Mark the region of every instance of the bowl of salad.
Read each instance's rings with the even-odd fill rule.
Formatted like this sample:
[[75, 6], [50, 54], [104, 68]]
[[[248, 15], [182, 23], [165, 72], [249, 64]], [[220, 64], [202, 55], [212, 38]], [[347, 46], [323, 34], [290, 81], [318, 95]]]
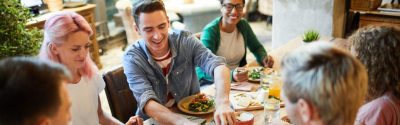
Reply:
[[183, 112], [190, 114], [206, 114], [211, 113], [215, 111], [215, 107], [214, 98], [211, 96], [206, 95], [202, 93], [198, 94], [190, 96], [184, 98], [178, 102], [178, 108]]

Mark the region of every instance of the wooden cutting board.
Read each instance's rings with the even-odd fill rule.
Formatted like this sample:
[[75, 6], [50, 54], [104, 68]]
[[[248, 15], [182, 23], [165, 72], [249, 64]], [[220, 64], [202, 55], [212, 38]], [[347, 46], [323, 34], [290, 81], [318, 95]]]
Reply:
[[[257, 92], [243, 92], [241, 93], [231, 94], [230, 97], [231, 104], [234, 110], [237, 111], [245, 111], [256, 110], [263, 109], [262, 101], [261, 103], [258, 99], [257, 101]], [[245, 97], [237, 97], [241, 94], [247, 96], [249, 96], [249, 98]], [[247, 104], [247, 101], [251, 101], [249, 102]], [[243, 105], [247, 105], [248, 106], [243, 106]], [[249, 99], [251, 100], [248, 100]]]

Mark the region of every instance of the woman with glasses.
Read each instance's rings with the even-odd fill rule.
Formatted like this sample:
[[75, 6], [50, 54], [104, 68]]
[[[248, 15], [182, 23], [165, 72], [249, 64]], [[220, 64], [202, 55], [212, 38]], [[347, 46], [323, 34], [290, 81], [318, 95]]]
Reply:
[[[245, 5], [245, 0], [219, 0], [222, 6], [221, 11], [222, 17], [218, 17], [207, 25], [203, 30], [201, 34], [201, 40], [203, 44], [215, 54], [219, 56], [225, 57], [228, 66], [232, 72], [232, 80], [240, 82], [248, 80], [247, 70], [238, 70], [247, 64], [246, 57], [246, 47], [250, 50], [256, 58], [257, 62], [262, 66], [267, 67], [272, 67], [274, 62], [272, 57], [267, 55], [267, 53], [263, 46], [258, 40], [255, 35], [247, 21], [241, 19], [244, 14], [243, 10]], [[201, 69], [197, 67], [196, 71], [201, 84], [212, 83], [213, 81], [211, 77], [206, 75]], [[237, 72], [242, 71], [244, 72]]]

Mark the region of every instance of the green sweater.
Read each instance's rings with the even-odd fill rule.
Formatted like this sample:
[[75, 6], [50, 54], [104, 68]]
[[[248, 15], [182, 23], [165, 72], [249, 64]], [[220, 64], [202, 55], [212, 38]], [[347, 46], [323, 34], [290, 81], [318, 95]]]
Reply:
[[[247, 48], [251, 51], [256, 58], [257, 62], [261, 65], [262, 65], [262, 61], [265, 56], [267, 56], [267, 52], [266, 51], [262, 45], [258, 40], [255, 35], [247, 21], [243, 19], [242, 18], [236, 26], [238, 30], [242, 35], [245, 43], [245, 56], [243, 56], [240, 62], [239, 66], [243, 66], [247, 64], [246, 58]], [[220, 31], [219, 22], [221, 21], [222, 17], [218, 17], [207, 25], [206, 25], [201, 34], [201, 40], [203, 44], [215, 54], [218, 50], [220, 43]], [[198, 67], [196, 67], [196, 70], [197, 76], [199, 80], [203, 78], [209, 80], [209, 81], [213, 81], [212, 77], [206, 74]]]

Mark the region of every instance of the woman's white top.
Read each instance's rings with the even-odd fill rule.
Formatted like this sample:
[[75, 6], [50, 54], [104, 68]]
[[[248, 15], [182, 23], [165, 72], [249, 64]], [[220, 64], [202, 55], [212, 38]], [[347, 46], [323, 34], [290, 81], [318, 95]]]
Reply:
[[83, 76], [81, 79], [77, 84], [67, 84], [67, 88], [71, 101], [72, 101], [71, 114], [72, 125], [99, 125], [99, 120], [97, 111], [98, 109], [99, 93], [104, 89], [105, 85], [105, 83], [102, 78], [100, 74], [95, 74], [92, 79], [87, 78], [89, 77]]
[[240, 33], [236, 27], [234, 31], [230, 33], [225, 33], [227, 32], [220, 31], [220, 44], [218, 49], [216, 53], [217, 56], [220, 56], [225, 57], [227, 64], [228, 68], [232, 69], [230, 70], [234, 69], [239, 66], [239, 64], [242, 58], [244, 57], [245, 53], [245, 48], [244, 39], [241, 33]]

